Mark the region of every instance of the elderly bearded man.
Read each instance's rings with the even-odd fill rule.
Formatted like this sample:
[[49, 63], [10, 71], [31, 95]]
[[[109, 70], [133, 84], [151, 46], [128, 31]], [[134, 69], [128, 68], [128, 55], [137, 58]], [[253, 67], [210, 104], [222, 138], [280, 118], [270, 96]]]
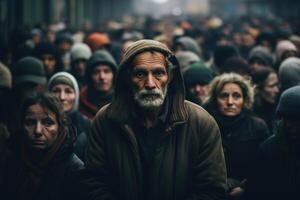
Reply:
[[184, 86], [178, 63], [172, 52], [164, 44], [151, 40], [141, 40], [134, 43], [127, 49], [121, 62], [116, 82], [115, 95], [112, 103], [102, 108], [97, 114], [93, 122], [86, 158], [86, 169], [83, 180], [83, 187], [87, 195], [86, 199], [151, 200], [191, 199], [208, 200], [223, 199], [225, 193], [226, 177], [226, 171], [219, 129], [213, 118], [201, 107], [184, 100]]

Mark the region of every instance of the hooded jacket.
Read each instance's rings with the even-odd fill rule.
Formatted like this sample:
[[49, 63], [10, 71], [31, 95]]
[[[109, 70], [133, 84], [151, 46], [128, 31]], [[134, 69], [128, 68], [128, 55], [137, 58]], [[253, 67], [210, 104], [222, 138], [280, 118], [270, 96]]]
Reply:
[[[127, 49], [121, 62], [117, 78], [114, 99], [111, 104], [104, 107], [99, 111], [93, 122], [87, 153], [86, 163], [87, 169], [83, 177], [83, 187], [89, 199], [116, 199], [133, 200], [154, 199], [158, 200], [185, 199], [223, 199], [225, 193], [226, 179], [226, 171], [219, 130], [214, 120], [207, 112], [197, 105], [184, 101], [184, 86], [178, 63], [169, 49], [161, 43], [151, 40], [141, 40], [134, 43]], [[150, 165], [152, 175], [150, 181], [145, 184], [145, 174], [143, 174], [143, 164], [140, 145], [136, 137], [136, 133], [132, 125], [139, 122], [134, 119], [134, 107], [128, 73], [132, 59], [139, 53], [152, 50], [163, 53], [170, 60], [168, 65], [172, 78], [168, 86], [169, 111], [154, 150], [153, 161]]]
[[[80, 104], [79, 111], [84, 115], [90, 119], [92, 119], [100, 108], [108, 103], [110, 103], [112, 99], [113, 92], [113, 88], [111, 88], [111, 90], [106, 93], [102, 93], [94, 89], [92, 81], [91, 76], [95, 67], [96, 67], [100, 64], [104, 64], [109, 66], [112, 70], [115, 80], [115, 76], [117, 71], [117, 65], [114, 59], [110, 53], [108, 51], [104, 50], [97, 50], [88, 61], [85, 75], [86, 75], [87, 86], [85, 86], [81, 89], [80, 98]], [[113, 86], [114, 84], [114, 79], [113, 81]]]
[[70, 81], [75, 92], [75, 99], [73, 105], [71, 109], [68, 113], [66, 113], [70, 124], [75, 127], [77, 134], [77, 136], [74, 150], [76, 154], [80, 159], [84, 160], [84, 156], [87, 143], [88, 134], [90, 127], [91, 124], [89, 119], [84, 116], [78, 111], [79, 99], [79, 90], [77, 82], [75, 78], [70, 74], [66, 72], [60, 72], [55, 74], [50, 78], [50, 79], [48, 83], [48, 90], [51, 92], [53, 86], [58, 83], [55, 82], [59, 80], [58, 78], [63, 77], [66, 79], [70, 80]]

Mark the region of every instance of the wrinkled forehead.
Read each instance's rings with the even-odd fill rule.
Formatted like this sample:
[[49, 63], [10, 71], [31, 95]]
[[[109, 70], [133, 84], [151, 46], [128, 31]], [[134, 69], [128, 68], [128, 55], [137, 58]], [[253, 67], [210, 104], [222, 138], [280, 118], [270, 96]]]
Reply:
[[141, 67], [154, 66], [159, 67], [164, 66], [162, 67], [167, 67], [167, 63], [165, 55], [159, 52], [155, 51], [147, 51], [136, 55], [132, 61], [132, 66], [133, 68], [137, 67]]

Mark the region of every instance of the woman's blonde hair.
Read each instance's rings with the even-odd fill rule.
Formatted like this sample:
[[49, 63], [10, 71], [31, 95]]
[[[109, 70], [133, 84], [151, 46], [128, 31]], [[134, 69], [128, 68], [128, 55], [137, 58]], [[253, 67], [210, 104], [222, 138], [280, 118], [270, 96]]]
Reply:
[[244, 103], [243, 107], [247, 110], [251, 110], [254, 100], [254, 86], [252, 86], [251, 82], [249, 77], [244, 77], [238, 74], [234, 73], [225, 73], [223, 74], [218, 76], [214, 78], [212, 82], [210, 84], [210, 89], [208, 93], [208, 95], [204, 102], [207, 105], [215, 107], [216, 105], [218, 96], [221, 91], [226, 84], [231, 83], [237, 84], [241, 89], [243, 94], [244, 99]]

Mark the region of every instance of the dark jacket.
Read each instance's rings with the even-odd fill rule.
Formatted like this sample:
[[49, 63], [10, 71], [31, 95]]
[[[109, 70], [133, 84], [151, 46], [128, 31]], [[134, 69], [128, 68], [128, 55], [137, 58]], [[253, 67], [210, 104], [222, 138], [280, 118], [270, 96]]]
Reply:
[[255, 173], [254, 167], [259, 148], [259, 146], [269, 135], [268, 127], [262, 119], [253, 116], [245, 111], [244, 111], [239, 115], [233, 118], [227, 118], [222, 116], [216, 111], [209, 109], [208, 110], [213, 116], [216, 120], [219, 126], [222, 138], [228, 176], [228, 189], [234, 188], [239, 186], [244, 187], [245, 181]]
[[75, 144], [74, 152], [83, 162], [85, 158], [85, 153], [88, 140], [88, 135], [90, 131], [91, 121], [86, 117], [82, 115], [79, 111], [76, 111], [69, 114], [68, 113], [68, 118], [72, 124], [76, 129], [77, 133], [77, 138]]
[[140, 132], [133, 128], [136, 122], [141, 124], [139, 115], [137, 120], [133, 117], [135, 110], [133, 104], [132, 95], [126, 75], [130, 66], [129, 61], [137, 54], [150, 49], [170, 55], [170, 51], [160, 43], [147, 40], [141, 40], [132, 45], [125, 53], [116, 82], [115, 96], [113, 102], [99, 111], [93, 122], [87, 150], [86, 165], [87, 169], [83, 175], [83, 188], [87, 195], [86, 199], [111, 199], [136, 200], [153, 199], [157, 200], [186, 199], [224, 199], [226, 183], [226, 172], [223, 151], [218, 126], [211, 116], [199, 106], [189, 102], [184, 102], [184, 91], [183, 80], [179, 70], [178, 62], [172, 60], [174, 65], [172, 71], [173, 77], [169, 84], [168, 91], [169, 107], [165, 122], [162, 129], [157, 132], [158, 137], [154, 145], [153, 158], [149, 165], [151, 176], [149, 177], [144, 171], [145, 162], [142, 158], [142, 148], [137, 136]]
[[249, 181], [249, 188], [247, 192], [247, 196], [249, 200], [252, 199], [262, 200], [266, 199], [275, 200], [283, 200], [281, 199], [289, 200], [300, 199], [300, 195], [299, 191], [300, 185], [300, 146], [299, 142], [297, 143], [288, 142], [286, 135], [286, 131], [282, 125], [278, 125], [275, 129], [276, 130], [275, 134], [271, 136], [261, 145], [257, 162], [256, 163], [256, 174]]
[[[83, 163], [72, 151], [73, 140], [69, 135], [65, 140], [63, 144], [60, 148], [56, 153], [53, 158], [41, 172], [40, 177], [41, 177], [38, 191], [34, 195], [33, 197], [29, 197], [31, 194], [28, 190], [24, 191], [23, 195], [19, 196], [20, 194], [20, 187], [31, 175], [30, 171], [25, 162], [21, 154], [20, 149], [16, 151], [12, 157], [8, 160], [5, 166], [5, 173], [4, 177], [0, 182], [0, 187], [1, 199], [12, 200], [16, 199], [33, 200], [44, 200], [77, 199], [77, 194], [78, 190], [77, 185], [78, 182], [76, 177], [78, 172], [83, 169]], [[33, 171], [38, 173], [38, 170]]]

